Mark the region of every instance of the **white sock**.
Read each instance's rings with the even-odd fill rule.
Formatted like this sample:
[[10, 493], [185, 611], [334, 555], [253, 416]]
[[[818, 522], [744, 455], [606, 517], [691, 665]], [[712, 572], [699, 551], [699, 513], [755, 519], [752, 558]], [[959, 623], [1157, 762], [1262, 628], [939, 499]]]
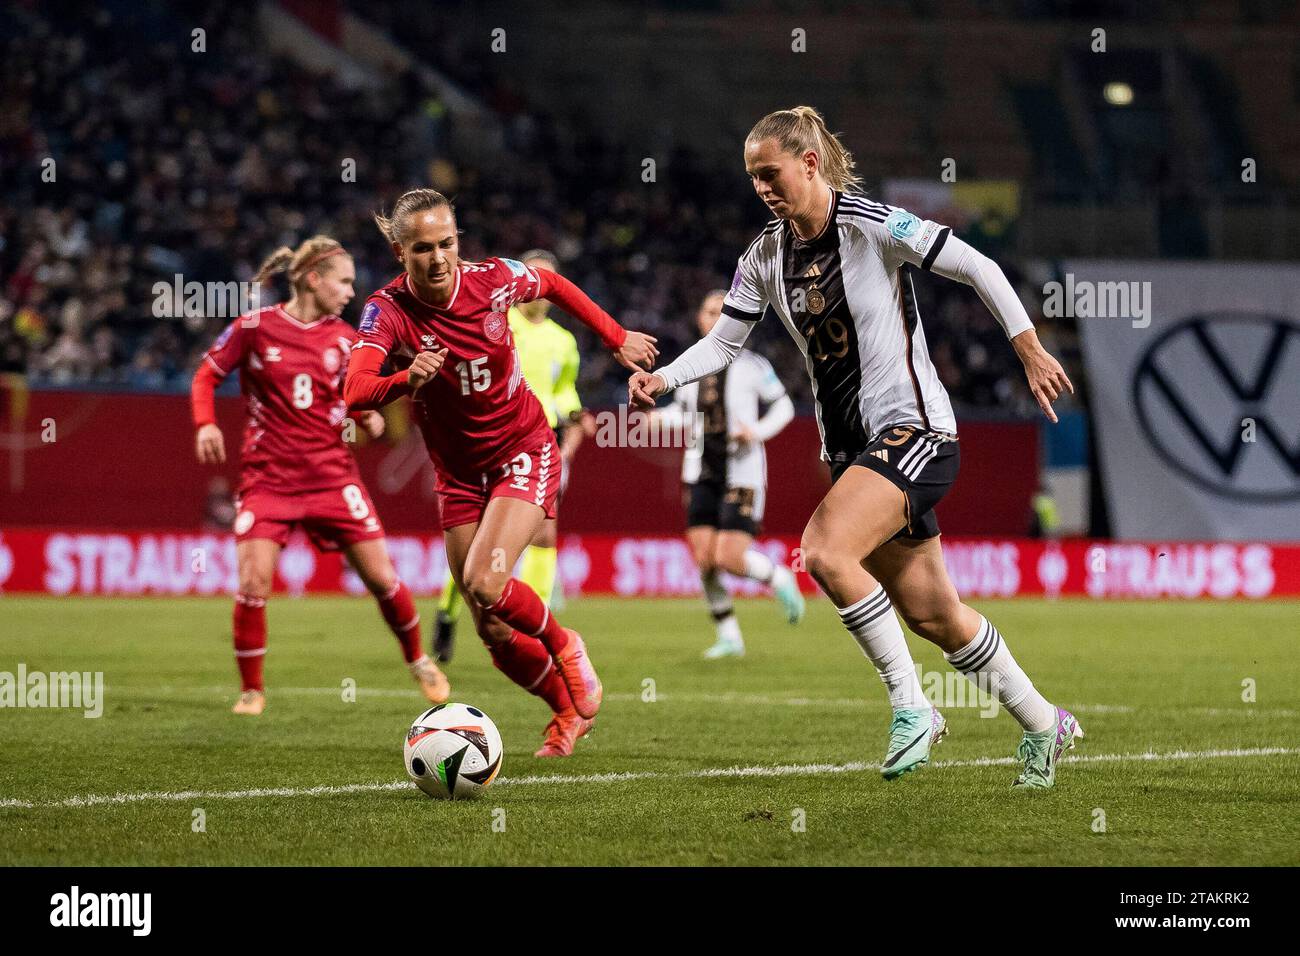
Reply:
[[901, 627], [882, 585], [868, 596], [851, 606], [837, 610], [842, 620], [869, 660], [873, 663], [887, 689], [892, 708], [931, 709], [931, 704], [925, 697]]
[[765, 584], [771, 584], [777, 566], [766, 554], [750, 548], [743, 555], [745, 576]]
[[995, 692], [1000, 703], [1027, 732], [1041, 732], [1054, 726], [1056, 722], [1056, 708], [1041, 695], [1015, 660], [1000, 633], [987, 619], [981, 616], [981, 624], [974, 637], [967, 645], [954, 653], [945, 655], [946, 660], [975, 684], [978, 689]]
[[732, 644], [743, 644], [743, 640], [737, 619], [733, 613], [722, 619], [717, 621], [716, 628], [716, 633], [719, 640]]
[[742, 643], [742, 637], [738, 622], [735, 616], [733, 603], [730, 594], [723, 585], [717, 572], [713, 571], [707, 574], [702, 574], [701, 579], [705, 600], [714, 619], [718, 638], [733, 643]]

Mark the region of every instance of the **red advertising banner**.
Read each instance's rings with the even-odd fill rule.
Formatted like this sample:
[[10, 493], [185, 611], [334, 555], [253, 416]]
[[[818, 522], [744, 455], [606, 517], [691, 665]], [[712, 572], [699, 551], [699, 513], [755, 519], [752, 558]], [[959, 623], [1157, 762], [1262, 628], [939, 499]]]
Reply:
[[[1144, 543], [1073, 540], [1055, 543], [1034, 540], [945, 538], [943, 544], [946, 563], [957, 589], [964, 597], [1083, 596], [1099, 599], [1255, 599], [1300, 595], [1300, 546], [1257, 543]], [[15, 529], [0, 531], [0, 594], [93, 595], [197, 595], [234, 594], [237, 583], [235, 544], [230, 535], [179, 532]], [[699, 593], [699, 580], [682, 537], [562, 534], [558, 568], [566, 595], [681, 596]], [[363, 586], [337, 554], [319, 554], [302, 537], [295, 537], [281, 555], [276, 585], [280, 592], [362, 594]], [[418, 596], [439, 592], [447, 569], [441, 536], [394, 534], [387, 543], [399, 573]], [[797, 567], [798, 537], [761, 537], [757, 545], [773, 558]], [[737, 594], [758, 594], [763, 589], [748, 580], [731, 580]], [[806, 592], [816, 590], [809, 576], [797, 575]]]
[[[210, 494], [228, 496], [239, 485], [237, 460], [217, 469], [197, 464], [187, 396], [144, 395], [28, 390], [12, 379], [0, 381], [0, 527], [161, 529], [202, 527]], [[603, 447], [588, 439], [579, 450], [561, 512], [561, 528], [576, 533], [671, 535], [682, 529], [681, 449]], [[1017, 536], [1026, 532], [1039, 473], [1038, 426], [1032, 423], [961, 422], [961, 476], [937, 509], [943, 529], [949, 534]], [[388, 532], [428, 533], [438, 530], [433, 468], [401, 402], [386, 408], [387, 434], [354, 447], [362, 476]], [[774, 535], [798, 535], [829, 486], [829, 471], [818, 459], [819, 439], [815, 421], [805, 416], [794, 421], [767, 445], [768, 481], [765, 528]], [[237, 459], [245, 413], [240, 398], [219, 399], [218, 417], [231, 458]]]

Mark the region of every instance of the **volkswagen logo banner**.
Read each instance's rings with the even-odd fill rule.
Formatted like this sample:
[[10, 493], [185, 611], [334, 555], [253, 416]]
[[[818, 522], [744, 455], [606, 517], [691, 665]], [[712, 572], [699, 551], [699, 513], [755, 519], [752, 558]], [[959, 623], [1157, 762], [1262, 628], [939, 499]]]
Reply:
[[1149, 282], [1148, 313], [1142, 323], [1111, 315], [1078, 318], [1088, 369], [1094, 422], [1114, 534], [1120, 538], [1300, 540], [1300, 268], [1266, 265], [1075, 262], [1066, 267], [1077, 289]]

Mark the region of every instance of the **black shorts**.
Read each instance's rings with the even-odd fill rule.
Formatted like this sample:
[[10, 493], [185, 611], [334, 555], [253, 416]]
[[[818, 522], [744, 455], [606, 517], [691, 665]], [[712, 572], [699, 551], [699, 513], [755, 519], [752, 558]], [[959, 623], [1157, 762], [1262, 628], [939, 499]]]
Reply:
[[738, 487], [727, 488], [721, 482], [699, 482], [684, 486], [683, 495], [687, 516], [687, 528], [705, 526], [723, 530], [741, 531], [756, 537], [761, 529], [763, 491], [754, 488]]
[[955, 481], [959, 467], [959, 444], [956, 438], [911, 426], [900, 426], [885, 429], [855, 460], [832, 463], [832, 477], [834, 482], [852, 465], [870, 468], [890, 480], [904, 492], [907, 524], [894, 538], [927, 539], [939, 536], [939, 525], [933, 510]]

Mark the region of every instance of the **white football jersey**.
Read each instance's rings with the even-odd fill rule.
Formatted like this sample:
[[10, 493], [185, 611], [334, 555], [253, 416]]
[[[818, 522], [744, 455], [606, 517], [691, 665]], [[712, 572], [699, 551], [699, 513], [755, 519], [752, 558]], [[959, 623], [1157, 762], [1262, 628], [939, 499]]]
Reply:
[[768, 361], [748, 350], [742, 350], [734, 362], [721, 371], [675, 390], [673, 404], [663, 410], [668, 419], [691, 423], [693, 431], [683, 460], [682, 481], [691, 484], [703, 481], [716, 481], [727, 487], [763, 488], [766, 483], [766, 459], [763, 441], [740, 443], [730, 439], [730, 434], [743, 426], [752, 429], [761, 417], [760, 403], [770, 405], [786, 397], [786, 390]]
[[885, 428], [907, 424], [955, 436], [956, 424], [950, 400], [931, 362], [909, 272], [915, 267], [928, 270], [950, 234], [948, 227], [853, 194], [832, 191], [829, 219], [821, 235], [805, 242], [796, 237], [788, 220], [773, 219], [742, 255], [722, 312], [733, 318], [757, 323], [769, 303], [802, 351], [812, 383], [825, 461], [853, 461]]

